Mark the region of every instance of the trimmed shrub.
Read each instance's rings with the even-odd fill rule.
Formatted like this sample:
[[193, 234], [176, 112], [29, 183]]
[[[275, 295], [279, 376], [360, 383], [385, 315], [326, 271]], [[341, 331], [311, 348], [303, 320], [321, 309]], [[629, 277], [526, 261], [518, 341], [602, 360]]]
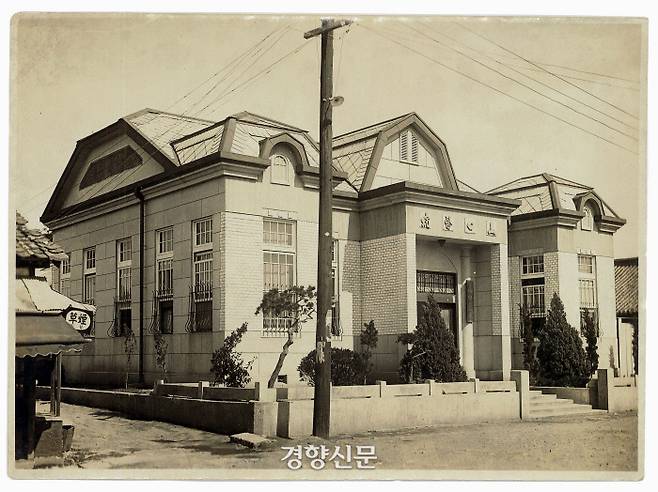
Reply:
[[247, 323], [243, 323], [239, 328], [233, 331], [230, 335], [226, 337], [222, 346], [218, 349], [214, 351], [211, 361], [211, 372], [214, 376], [213, 385], [222, 384], [229, 387], [243, 387], [251, 381], [249, 371], [254, 361], [244, 362], [241, 355], [235, 351], [236, 346], [238, 345], [247, 329]]
[[541, 385], [568, 387], [584, 387], [589, 379], [586, 357], [581, 338], [575, 328], [567, 322], [563, 304], [556, 292], [552, 298], [545, 325], [539, 334], [540, 343], [537, 352], [540, 368], [539, 381]]
[[[343, 386], [362, 385], [366, 377], [368, 365], [367, 359], [361, 354], [348, 349], [331, 347], [331, 381], [334, 386]], [[316, 350], [313, 350], [302, 359], [298, 367], [298, 371], [301, 379], [311, 385], [314, 385], [315, 375], [315, 364]]]
[[363, 384], [368, 384], [368, 379], [371, 373], [373, 365], [370, 361], [372, 357], [372, 351], [377, 347], [378, 341], [378, 331], [375, 326], [373, 319], [369, 323], [365, 323], [360, 335], [360, 341], [362, 349], [361, 354], [364, 360], [366, 370], [364, 376], [364, 380]]
[[445, 382], [466, 381], [467, 377], [459, 359], [459, 353], [452, 333], [446, 326], [441, 314], [441, 309], [437, 302], [430, 296], [421, 316], [417, 327], [413, 333], [406, 333], [398, 337], [398, 342], [413, 346], [405, 354], [400, 363], [399, 373], [402, 380], [409, 383], [422, 382], [427, 379]]

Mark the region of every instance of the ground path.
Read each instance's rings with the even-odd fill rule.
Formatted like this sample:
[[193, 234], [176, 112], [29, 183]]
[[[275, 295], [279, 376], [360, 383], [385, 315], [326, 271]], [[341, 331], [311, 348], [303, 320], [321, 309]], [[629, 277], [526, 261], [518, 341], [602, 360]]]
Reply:
[[[634, 412], [612, 415], [604, 413], [558, 417], [541, 420], [438, 427], [399, 432], [385, 432], [333, 439], [326, 446], [376, 445], [377, 469], [393, 470], [400, 469], [545, 470], [633, 471], [637, 467], [637, 416]], [[133, 420], [114, 412], [86, 407], [62, 404], [62, 417], [76, 426], [73, 448], [67, 457], [67, 466], [89, 469], [146, 468], [174, 468], [271, 469], [286, 470], [286, 464], [281, 460], [286, 454], [280, 447], [319, 441], [311, 439], [295, 441], [279, 439], [274, 447], [258, 452], [229, 442], [229, 437], [160, 422]]]

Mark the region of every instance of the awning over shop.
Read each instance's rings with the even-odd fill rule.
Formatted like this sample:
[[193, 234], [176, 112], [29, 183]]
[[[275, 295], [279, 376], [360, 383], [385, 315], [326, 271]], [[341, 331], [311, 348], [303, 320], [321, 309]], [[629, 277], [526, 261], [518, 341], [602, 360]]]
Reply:
[[51, 312], [61, 313], [67, 309], [72, 308], [89, 312], [93, 314], [96, 310], [95, 306], [79, 302], [69, 298], [68, 297], [53, 290], [44, 277], [31, 277], [29, 278], [16, 278], [16, 313], [27, 312], [31, 313], [38, 312], [46, 313]]
[[25, 357], [46, 356], [66, 351], [80, 351], [85, 340], [76, 330], [71, 327], [59, 313], [54, 314], [34, 313], [16, 313], [16, 357]]

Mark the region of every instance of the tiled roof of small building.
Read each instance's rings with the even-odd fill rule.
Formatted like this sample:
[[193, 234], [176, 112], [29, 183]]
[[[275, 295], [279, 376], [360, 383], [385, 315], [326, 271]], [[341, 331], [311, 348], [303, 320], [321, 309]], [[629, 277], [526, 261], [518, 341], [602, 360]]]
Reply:
[[639, 283], [638, 258], [615, 259], [615, 286], [616, 308], [618, 316], [637, 316], [638, 312], [638, 295]]
[[24, 263], [47, 266], [53, 261], [57, 262], [66, 259], [67, 257], [63, 249], [58, 245], [50, 240], [43, 231], [36, 229], [29, 229], [27, 226], [27, 220], [18, 212], [16, 212], [16, 255], [17, 263]]

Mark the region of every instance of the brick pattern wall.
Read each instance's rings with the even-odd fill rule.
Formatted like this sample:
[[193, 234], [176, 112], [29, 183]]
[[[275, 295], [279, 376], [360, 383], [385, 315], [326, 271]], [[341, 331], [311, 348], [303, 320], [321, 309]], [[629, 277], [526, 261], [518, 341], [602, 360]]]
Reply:
[[[342, 255], [338, 256], [341, 264], [341, 288], [342, 286], [341, 299], [351, 294], [351, 315], [352, 319], [351, 328], [352, 333], [359, 334], [364, 322], [361, 315], [362, 305], [362, 298], [361, 289], [362, 285], [361, 268], [361, 246], [359, 242], [347, 240], [341, 242], [343, 246], [341, 250]], [[345, 320], [344, 309], [344, 305], [341, 305], [341, 317]], [[348, 327], [343, 323], [346, 333]]]
[[559, 257], [557, 252], [551, 252], [547, 253], [544, 253], [544, 264], [545, 286], [544, 290], [545, 294], [545, 300], [546, 312], [550, 308], [550, 304], [554, 293], [559, 293]]
[[363, 279], [362, 290], [363, 299], [362, 310], [362, 320], [374, 319], [378, 330], [380, 334], [398, 334], [408, 331], [408, 315], [407, 294], [408, 290], [407, 265], [407, 234], [398, 235], [363, 241], [361, 247], [361, 274]]
[[507, 244], [491, 245], [491, 285], [492, 307], [492, 335], [509, 335], [509, 299], [508, 295], [509, 291], [507, 256]]

